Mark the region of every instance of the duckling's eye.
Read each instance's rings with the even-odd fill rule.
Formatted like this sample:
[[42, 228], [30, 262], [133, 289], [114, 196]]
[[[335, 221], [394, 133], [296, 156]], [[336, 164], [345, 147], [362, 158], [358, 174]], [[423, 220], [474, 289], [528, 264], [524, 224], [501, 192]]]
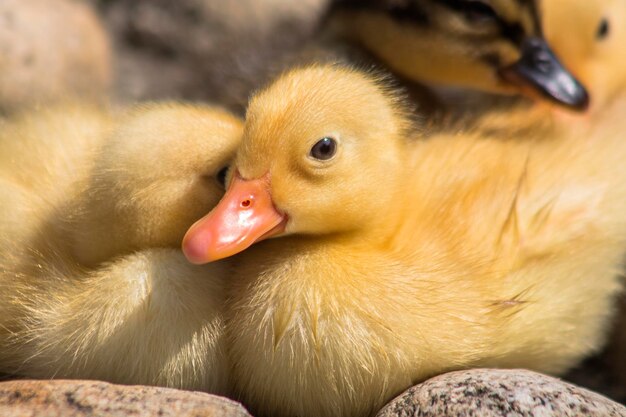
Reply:
[[602, 40], [606, 38], [609, 35], [610, 31], [610, 25], [607, 19], [605, 17], [601, 22], [599, 26], [597, 31], [597, 35], [596, 35], [598, 40]]
[[488, 21], [497, 20], [498, 16], [494, 9], [489, 5], [481, 1], [473, 0], [463, 1], [463, 12], [467, 20], [473, 23], [485, 23]]
[[335, 139], [328, 137], [324, 137], [317, 142], [311, 149], [310, 156], [318, 160], [328, 160], [332, 158], [335, 154], [337, 149], [337, 143]]
[[225, 183], [226, 177], [229, 167], [228, 166], [224, 166], [218, 173], [217, 172], [216, 179], [221, 186], [224, 187], [225, 187]]

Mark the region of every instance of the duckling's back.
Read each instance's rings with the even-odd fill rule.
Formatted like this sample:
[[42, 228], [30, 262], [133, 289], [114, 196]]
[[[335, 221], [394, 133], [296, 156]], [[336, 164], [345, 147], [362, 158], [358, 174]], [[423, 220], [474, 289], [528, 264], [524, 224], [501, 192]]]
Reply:
[[415, 212], [397, 233], [398, 252], [411, 252], [416, 264], [443, 277], [457, 276], [459, 288], [470, 285], [482, 289], [482, 312], [476, 312], [476, 317], [487, 316], [492, 326], [488, 354], [477, 363], [484, 366], [520, 366], [558, 374], [571, 367], [585, 355], [598, 350], [602, 346], [613, 309], [614, 298], [621, 289], [620, 274], [623, 255], [626, 250], [626, 187], [624, 183], [626, 172], [621, 161], [626, 157], [626, 144], [623, 140], [622, 115], [626, 105], [617, 104], [591, 125], [541, 127], [514, 135], [480, 131], [437, 135], [415, 149], [411, 189], [414, 196], [407, 209]]

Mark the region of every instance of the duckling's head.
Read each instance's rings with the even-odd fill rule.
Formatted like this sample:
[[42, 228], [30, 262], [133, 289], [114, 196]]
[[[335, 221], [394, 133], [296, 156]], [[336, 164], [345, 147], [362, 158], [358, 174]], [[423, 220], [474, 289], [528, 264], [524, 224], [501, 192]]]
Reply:
[[194, 221], [214, 207], [223, 195], [226, 169], [233, 157], [242, 135], [243, 122], [226, 111], [215, 107], [176, 103], [153, 103], [137, 107], [125, 114], [106, 139], [96, 159], [94, 169], [74, 216], [72, 228], [75, 236], [74, 253], [83, 264], [96, 264], [112, 256], [147, 247], [178, 247], [185, 232]]
[[614, 95], [622, 93], [626, 85], [626, 11], [626, 0], [544, 0], [543, 5], [546, 37], [554, 47], [559, 56], [567, 67], [571, 69], [589, 89], [594, 108], [600, 107]]
[[[535, 97], [540, 97], [570, 108], [581, 110], [587, 106], [588, 98], [585, 89], [561, 64], [551, 50], [543, 35], [539, 5], [539, 0], [335, 0], [328, 22], [332, 29], [360, 44], [398, 73], [408, 78], [429, 83], [470, 88], [501, 94], [514, 94], [523, 93]], [[568, 26], [565, 33], [573, 33]]]
[[243, 250], [257, 241], [277, 234], [305, 234], [316, 235], [354, 232], [364, 228], [375, 228], [388, 209], [404, 171], [402, 162], [406, 131], [412, 127], [403, 100], [380, 77], [337, 66], [314, 66], [288, 72], [251, 100], [247, 113], [243, 140], [230, 171], [228, 191], [216, 208], [192, 227], [185, 236], [183, 248], [191, 262], [202, 263], [228, 256]]

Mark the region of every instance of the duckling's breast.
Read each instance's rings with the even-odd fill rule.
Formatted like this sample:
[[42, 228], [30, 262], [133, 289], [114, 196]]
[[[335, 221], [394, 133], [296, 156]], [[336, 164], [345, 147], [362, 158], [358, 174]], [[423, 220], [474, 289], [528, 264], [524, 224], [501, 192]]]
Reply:
[[[405, 264], [391, 262], [380, 253], [348, 250], [340, 244], [295, 238], [269, 240], [250, 249], [237, 260], [230, 293], [231, 302], [227, 326], [231, 343], [229, 351], [236, 389], [251, 409], [265, 415], [331, 416], [360, 416], [372, 414], [395, 395], [414, 383], [444, 369], [453, 369], [474, 361], [477, 349], [467, 350], [457, 342], [465, 317], [445, 313], [451, 305], [442, 298], [449, 290], [430, 281], [416, 279]], [[481, 326], [473, 326], [463, 332], [464, 343], [479, 345]]]

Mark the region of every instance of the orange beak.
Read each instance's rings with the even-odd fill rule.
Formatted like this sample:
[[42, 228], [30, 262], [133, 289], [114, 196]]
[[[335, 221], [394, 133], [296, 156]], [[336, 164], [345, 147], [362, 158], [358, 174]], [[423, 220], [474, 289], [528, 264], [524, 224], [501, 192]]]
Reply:
[[201, 264], [214, 261], [234, 255], [246, 249], [254, 243], [284, 232], [287, 217], [276, 210], [271, 199], [269, 178], [268, 174], [256, 180], [244, 180], [236, 172], [224, 197], [211, 212], [191, 226], [183, 239], [182, 248], [185, 255], [189, 261], [195, 264]]

